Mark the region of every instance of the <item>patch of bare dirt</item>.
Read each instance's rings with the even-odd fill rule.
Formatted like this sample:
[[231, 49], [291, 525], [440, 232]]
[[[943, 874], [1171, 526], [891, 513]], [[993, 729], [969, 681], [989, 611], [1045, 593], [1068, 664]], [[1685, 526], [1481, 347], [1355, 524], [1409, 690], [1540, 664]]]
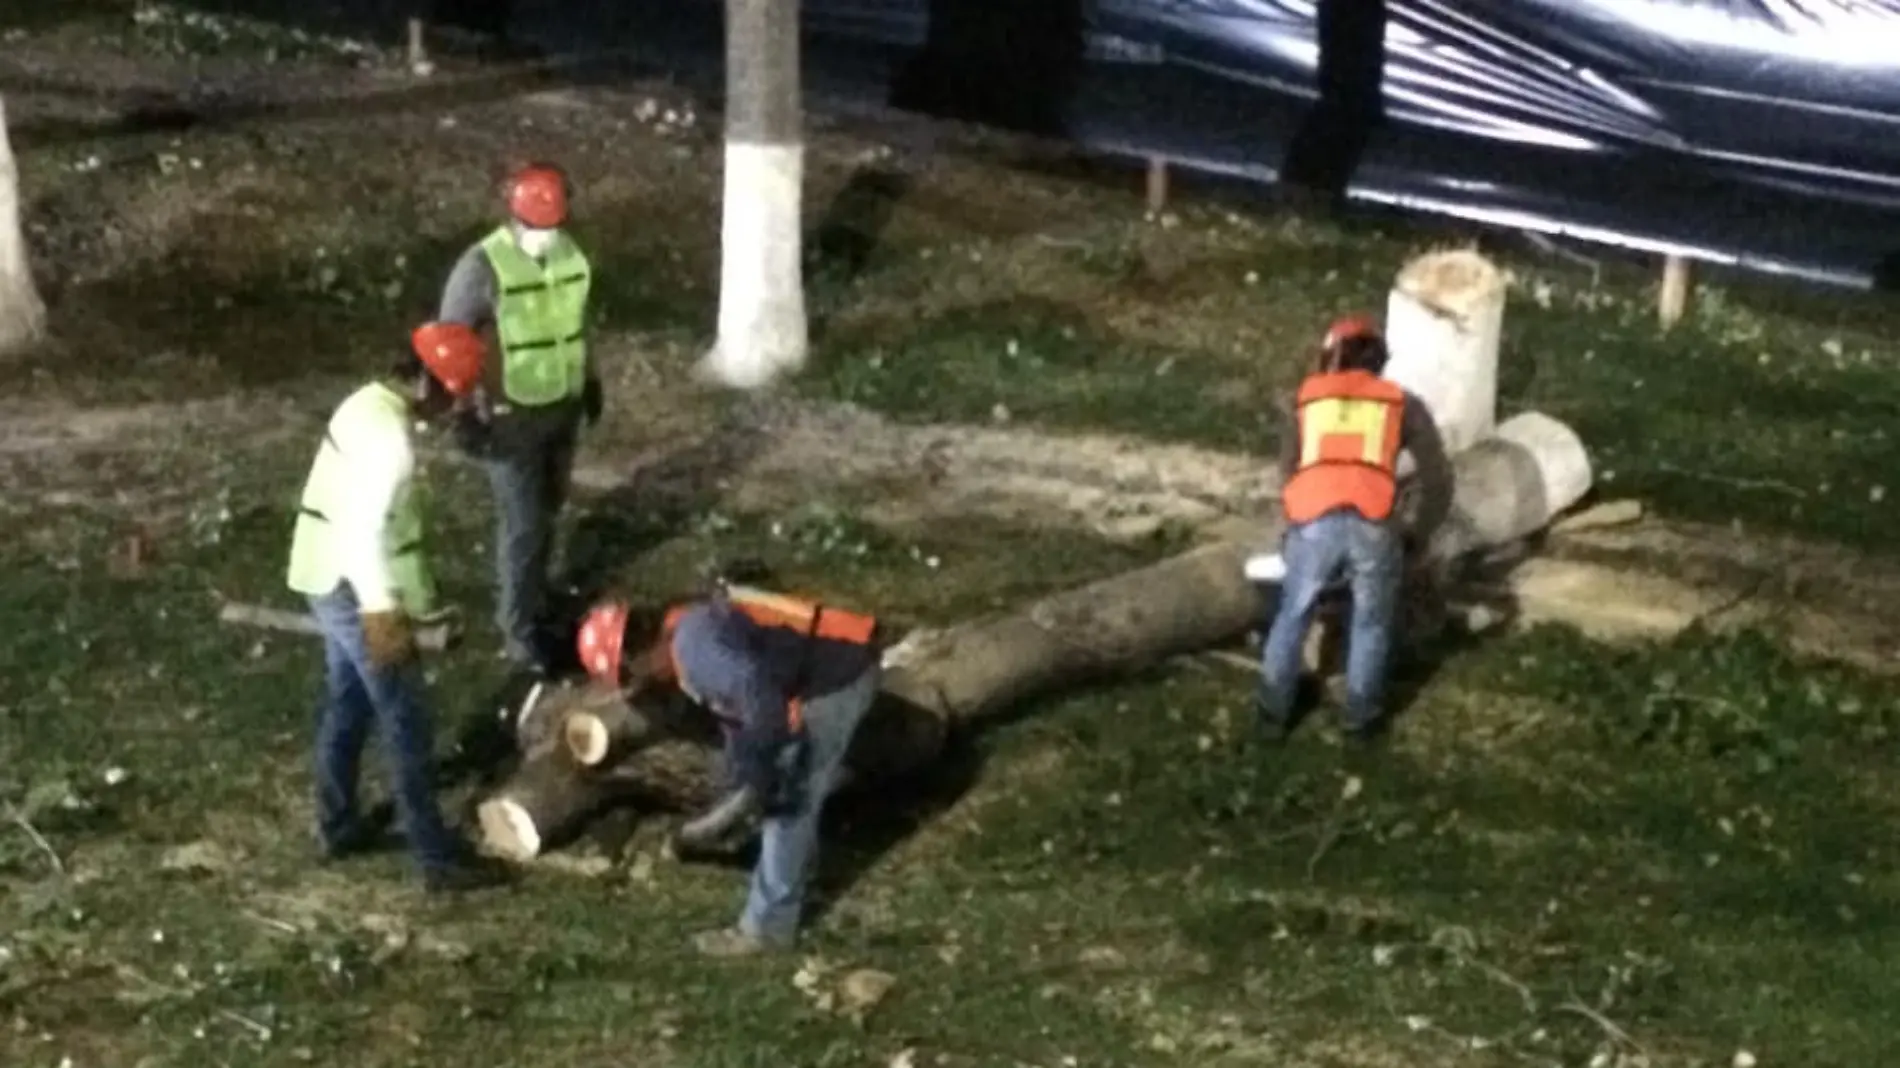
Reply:
[[[1865, 669], [1891, 674], [1900, 665], [1900, 567], [1839, 545], [1745, 532], [1735, 528], [1649, 519], [1631, 526], [1582, 532], [1550, 540], [1554, 558], [1595, 562], [1604, 580], [1567, 592], [1566, 598], [1587, 613], [1589, 605], [1649, 604], [1644, 622], [1673, 634], [1685, 620], [1715, 629], [1755, 626], [1781, 631], [1791, 646], [1805, 654], [1850, 662]], [[1604, 588], [1616, 582], [1625, 588]]]
[[197, 429], [217, 429], [222, 431], [257, 418], [257, 398], [235, 396], [197, 403], [159, 403], [94, 409], [70, 404], [0, 404], [0, 455], [32, 456], [51, 463], [63, 456], [89, 451], [136, 448], [154, 438], [190, 433]]
[[689, 482], [716, 471], [730, 501], [749, 507], [781, 507], [819, 494], [877, 490], [865, 509], [874, 519], [893, 524], [974, 513], [1019, 522], [1079, 524], [1115, 540], [1146, 537], [1169, 523], [1195, 527], [1229, 516], [1259, 514], [1277, 498], [1279, 478], [1271, 463], [1257, 457], [1106, 434], [1057, 434], [1016, 427], [900, 423], [849, 404], [822, 405], [778, 398], [759, 401], [727, 425], [685, 435], [644, 453], [583, 466], [575, 475], [582, 487], [608, 492], [658, 472]]

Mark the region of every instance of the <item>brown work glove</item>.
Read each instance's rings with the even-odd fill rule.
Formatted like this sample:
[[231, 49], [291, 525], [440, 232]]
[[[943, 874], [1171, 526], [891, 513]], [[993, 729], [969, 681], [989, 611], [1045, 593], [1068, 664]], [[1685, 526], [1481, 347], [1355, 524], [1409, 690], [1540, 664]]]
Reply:
[[415, 654], [415, 643], [409, 620], [403, 612], [393, 609], [388, 611], [362, 614], [361, 621], [365, 643], [370, 661], [376, 668], [387, 669], [397, 667], [411, 660]]

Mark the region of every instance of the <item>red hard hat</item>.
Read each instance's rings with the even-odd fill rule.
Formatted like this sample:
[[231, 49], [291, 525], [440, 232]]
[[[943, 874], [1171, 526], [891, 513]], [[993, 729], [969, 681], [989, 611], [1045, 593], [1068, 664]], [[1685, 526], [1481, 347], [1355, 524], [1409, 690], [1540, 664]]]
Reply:
[[585, 617], [577, 634], [577, 651], [580, 662], [591, 678], [606, 685], [616, 687], [620, 686], [623, 648], [631, 608], [625, 602], [609, 601], [594, 606]]
[[412, 335], [412, 346], [416, 356], [450, 395], [459, 397], [467, 394], [479, 383], [485, 358], [486, 347], [478, 334], [465, 324], [446, 322], [430, 322], [416, 328]]
[[508, 182], [506, 199], [512, 216], [526, 226], [538, 229], [552, 229], [564, 225], [568, 215], [568, 194], [566, 178], [562, 171], [552, 165], [536, 164], [524, 168], [514, 174]]
[[1376, 338], [1381, 334], [1376, 323], [1369, 315], [1357, 314], [1337, 319], [1327, 330], [1322, 343], [1322, 350], [1331, 351], [1345, 342], [1362, 338]]

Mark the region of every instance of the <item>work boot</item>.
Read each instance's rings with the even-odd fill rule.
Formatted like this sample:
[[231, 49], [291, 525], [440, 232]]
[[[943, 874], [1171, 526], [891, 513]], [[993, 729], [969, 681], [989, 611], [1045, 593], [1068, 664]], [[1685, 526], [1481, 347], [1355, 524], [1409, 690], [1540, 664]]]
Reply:
[[1385, 721], [1383, 717], [1373, 717], [1348, 723], [1342, 730], [1342, 738], [1349, 750], [1364, 752], [1369, 752], [1376, 748], [1378, 742], [1385, 732]]
[[792, 948], [788, 942], [769, 941], [747, 933], [735, 926], [721, 929], [701, 932], [694, 936], [693, 943], [695, 950], [704, 956], [716, 958], [733, 958], [755, 956], [783, 951]]
[[1272, 707], [1267, 700], [1257, 698], [1255, 704], [1255, 737], [1259, 742], [1269, 745], [1276, 745], [1285, 741], [1290, 732], [1290, 716]]
[[425, 869], [423, 879], [425, 891], [431, 894], [449, 894], [486, 889], [503, 885], [510, 881], [512, 873], [502, 862], [489, 858], [471, 854], [461, 856], [445, 864]]
[[392, 814], [389, 804], [385, 803], [375, 807], [368, 815], [349, 820], [340, 830], [327, 833], [320, 828], [317, 832], [318, 861], [329, 864], [394, 847], [397, 840], [390, 832], [389, 825]]

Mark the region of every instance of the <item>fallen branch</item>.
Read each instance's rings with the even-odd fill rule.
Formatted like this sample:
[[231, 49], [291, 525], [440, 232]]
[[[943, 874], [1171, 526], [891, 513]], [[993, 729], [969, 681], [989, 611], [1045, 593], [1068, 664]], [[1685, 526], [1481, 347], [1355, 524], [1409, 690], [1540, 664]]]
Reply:
[[1646, 513], [1643, 501], [1636, 499], [1620, 499], [1602, 503], [1561, 518], [1552, 524], [1550, 531], [1554, 536], [1628, 525], [1640, 521]]
[[1740, 489], [1754, 489], [1771, 491], [1799, 499], [1805, 499], [1810, 496], [1807, 491], [1788, 482], [1776, 479], [1754, 478], [1727, 476], [1684, 468], [1668, 463], [1658, 463], [1652, 469], [1659, 472]]
[[1575, 997], [1555, 1007], [1559, 1010], [1581, 1016], [1595, 1023], [1612, 1041], [1620, 1043], [1640, 1053], [1647, 1054], [1645, 1048], [1624, 1029], [1602, 1013], [1584, 1004]]
[[63, 877], [66, 873], [63, 862], [48, 840], [44, 836], [16, 806], [8, 805], [6, 817], [28, 836], [47, 858], [55, 871]]
[[272, 1037], [273, 1033], [269, 1027], [249, 1017], [230, 1009], [220, 1008], [216, 1010], [219, 1016], [248, 1030], [261, 1041], [267, 1041]]
[[[307, 614], [241, 602], [225, 602], [219, 610], [219, 622], [282, 632], [318, 636], [322, 632], [314, 618]], [[449, 645], [449, 629], [443, 625], [416, 628], [415, 637], [417, 646], [424, 651], [440, 652]]]
[[1362, 781], [1356, 776], [1348, 776], [1333, 808], [1326, 819], [1321, 834], [1309, 859], [1306, 870], [1306, 879], [1310, 883], [1316, 879], [1317, 867], [1323, 858], [1348, 830], [1350, 824], [1358, 824], [1359, 820], [1347, 820], [1346, 815], [1347, 806], [1361, 793]]

